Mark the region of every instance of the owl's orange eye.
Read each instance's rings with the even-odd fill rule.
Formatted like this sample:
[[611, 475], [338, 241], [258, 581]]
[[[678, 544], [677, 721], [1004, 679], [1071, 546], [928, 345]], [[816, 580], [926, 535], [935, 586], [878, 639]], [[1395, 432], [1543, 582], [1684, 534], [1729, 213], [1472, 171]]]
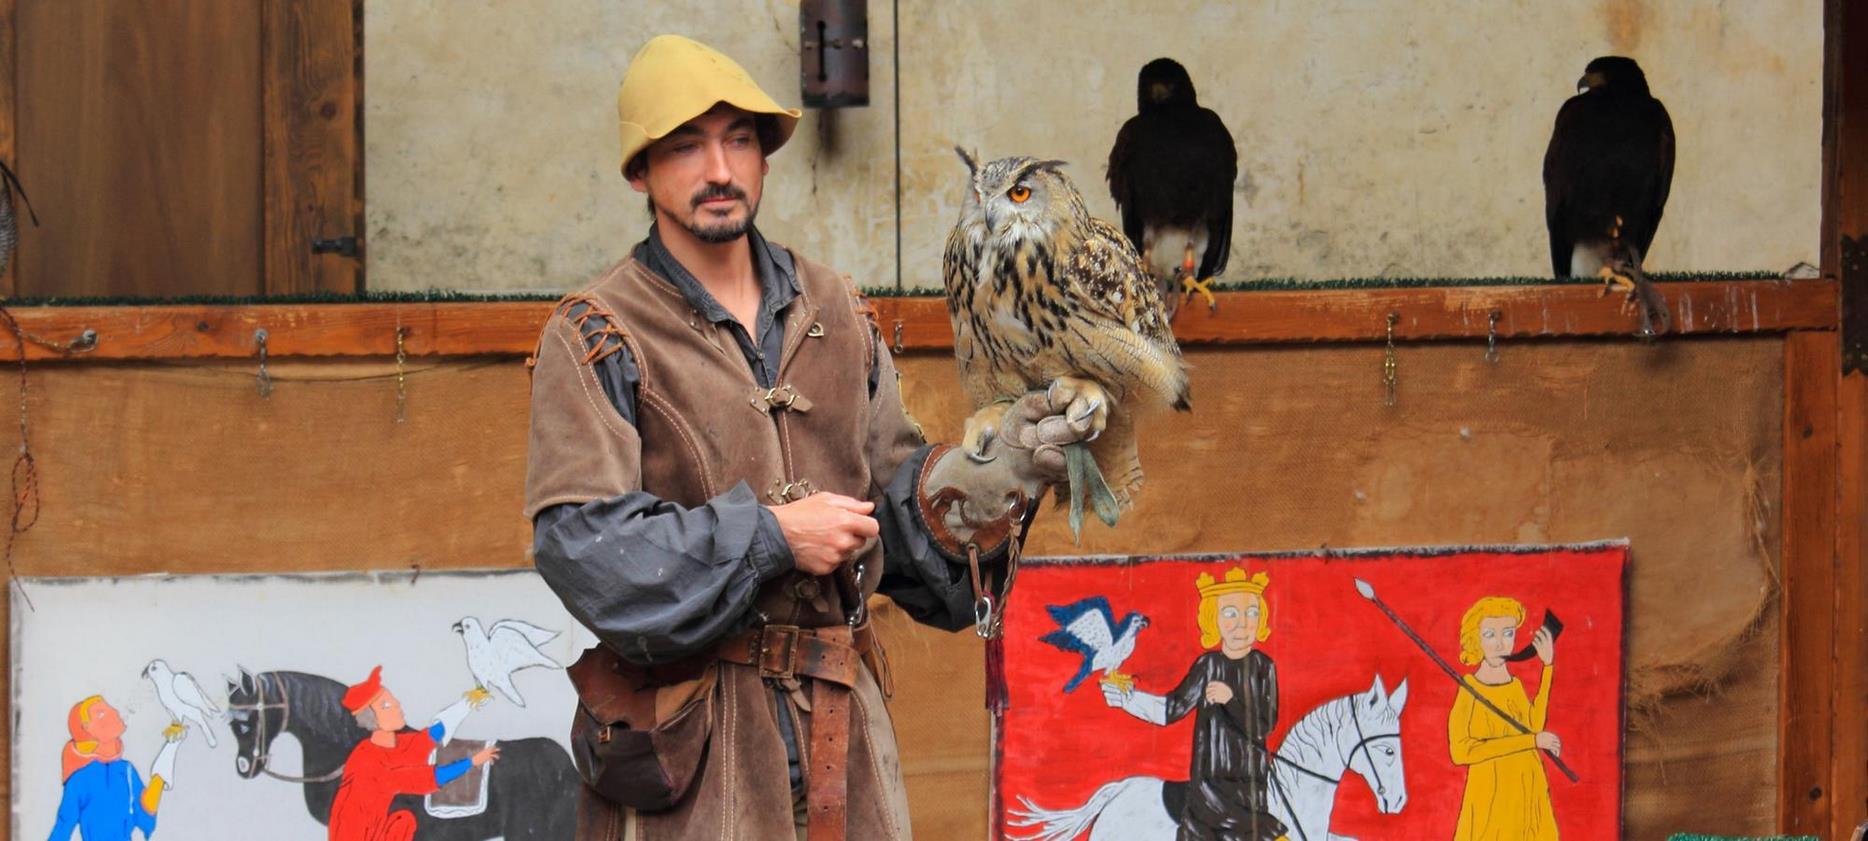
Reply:
[[1015, 203], [1022, 203], [1028, 200], [1031, 195], [1031, 191], [1027, 186], [1019, 185], [1010, 189], [1007, 194], [1010, 199]]

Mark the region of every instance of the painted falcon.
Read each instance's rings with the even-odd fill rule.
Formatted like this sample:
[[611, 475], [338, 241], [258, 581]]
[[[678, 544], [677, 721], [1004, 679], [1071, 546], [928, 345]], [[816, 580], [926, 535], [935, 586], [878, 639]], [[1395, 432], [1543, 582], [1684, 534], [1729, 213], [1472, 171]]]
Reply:
[[1601, 277], [1609, 288], [1626, 287], [1630, 302], [1640, 301], [1644, 336], [1669, 329], [1668, 311], [1641, 269], [1655, 235], [1669, 194], [1675, 159], [1675, 135], [1666, 107], [1651, 95], [1644, 72], [1632, 58], [1606, 55], [1590, 62], [1578, 84], [1579, 93], [1567, 100], [1558, 113], [1543, 167], [1552, 268], [1557, 277]]
[[1123, 230], [1160, 286], [1162, 302], [1170, 321], [1182, 300], [1198, 292], [1216, 309], [1210, 285], [1224, 269], [1229, 256], [1233, 209], [1233, 184], [1237, 175], [1237, 150], [1228, 128], [1215, 112], [1198, 104], [1193, 83], [1184, 67], [1170, 58], [1159, 58], [1142, 67], [1138, 77], [1137, 114], [1124, 123], [1110, 152], [1106, 174], [1111, 194], [1120, 212]]
[[1062, 689], [1065, 693], [1071, 692], [1094, 671], [1103, 671], [1105, 682], [1127, 690], [1133, 688], [1133, 678], [1119, 670], [1133, 652], [1139, 632], [1149, 624], [1147, 616], [1130, 611], [1118, 622], [1107, 598], [1098, 594], [1067, 605], [1046, 605], [1046, 611], [1059, 628], [1040, 637], [1040, 641], [1082, 657], [1078, 670]]

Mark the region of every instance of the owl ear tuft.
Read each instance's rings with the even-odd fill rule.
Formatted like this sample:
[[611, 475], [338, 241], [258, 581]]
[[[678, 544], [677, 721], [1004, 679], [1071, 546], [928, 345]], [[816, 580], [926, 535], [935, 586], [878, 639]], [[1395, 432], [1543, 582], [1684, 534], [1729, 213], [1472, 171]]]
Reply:
[[962, 161], [967, 167], [971, 175], [977, 176], [978, 168], [976, 154], [970, 154], [960, 146], [956, 145], [953, 148]]

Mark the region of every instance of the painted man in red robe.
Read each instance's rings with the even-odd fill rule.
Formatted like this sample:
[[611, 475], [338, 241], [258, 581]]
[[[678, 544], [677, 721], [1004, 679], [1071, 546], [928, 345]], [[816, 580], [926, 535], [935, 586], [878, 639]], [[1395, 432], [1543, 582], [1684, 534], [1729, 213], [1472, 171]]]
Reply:
[[498, 757], [498, 748], [490, 745], [470, 757], [438, 767], [429, 762], [437, 746], [448, 742], [465, 716], [486, 697], [483, 690], [476, 690], [438, 714], [434, 723], [425, 730], [405, 730], [406, 720], [398, 699], [381, 684], [381, 666], [375, 667], [367, 680], [348, 688], [342, 703], [372, 735], [356, 746], [345, 764], [328, 825], [330, 841], [412, 841], [416, 827], [415, 815], [407, 810], [389, 811], [396, 795], [426, 795]]

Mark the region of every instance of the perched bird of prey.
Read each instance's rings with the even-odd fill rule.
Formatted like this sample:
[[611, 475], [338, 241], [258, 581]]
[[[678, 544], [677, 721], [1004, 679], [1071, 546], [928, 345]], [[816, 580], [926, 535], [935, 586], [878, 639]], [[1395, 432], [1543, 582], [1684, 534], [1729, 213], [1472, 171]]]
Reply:
[[1046, 610], [1060, 628], [1041, 637], [1041, 641], [1068, 652], [1081, 654], [1083, 659], [1078, 671], [1064, 686], [1063, 692], [1073, 691], [1092, 671], [1103, 671], [1104, 681], [1128, 690], [1133, 688], [1133, 678], [1118, 671], [1133, 652], [1139, 631], [1149, 625], [1148, 618], [1131, 611], [1118, 623], [1107, 599], [1102, 596], [1093, 596], [1065, 606], [1048, 605]]
[[37, 217], [16, 175], [4, 163], [0, 163], [0, 272], [5, 272], [18, 241], [17, 219], [13, 201], [13, 195], [16, 191], [22, 200], [25, 200], [30, 217], [36, 227], [39, 223]]
[[1011, 156], [981, 165], [963, 150], [955, 149], [971, 173], [961, 212], [944, 248], [943, 277], [962, 383], [977, 412], [968, 421], [963, 445], [968, 453], [983, 454], [1010, 402], [1031, 390], [1051, 388], [1052, 405], [1067, 405], [1078, 398], [1093, 409], [1087, 423], [1093, 440], [1065, 449], [1071, 475], [1071, 528], [1079, 534], [1084, 499], [1088, 497], [1099, 517], [1112, 526], [1142, 480], [1133, 420], [1135, 410], [1152, 399], [1186, 412], [1190, 408], [1187, 371], [1160, 304], [1158, 290], [1128, 240], [1108, 223], [1090, 216], [1060, 161]]
[[1635, 60], [1609, 55], [1590, 62], [1578, 84], [1579, 93], [1567, 100], [1558, 113], [1543, 167], [1552, 266], [1556, 277], [1601, 277], [1606, 283], [1604, 294], [1613, 286], [1627, 287], [1629, 302], [1640, 301], [1644, 336], [1669, 329], [1667, 309], [1642, 272], [1642, 264], [1657, 230], [1670, 189], [1675, 159], [1675, 135], [1666, 107], [1651, 95], [1645, 75]]
[[541, 628], [519, 620], [500, 620], [486, 630], [475, 617], [466, 617], [454, 624], [451, 628], [463, 637], [469, 670], [481, 690], [492, 689], [517, 706], [524, 707], [525, 701], [511, 680], [514, 672], [533, 667], [563, 668], [560, 664], [538, 648], [559, 636], [559, 632]]
[[1224, 270], [1229, 256], [1233, 208], [1233, 183], [1237, 175], [1237, 152], [1232, 136], [1218, 114], [1198, 104], [1192, 81], [1183, 66], [1171, 59], [1159, 58], [1142, 67], [1138, 79], [1138, 113], [1123, 123], [1110, 153], [1106, 174], [1111, 194], [1120, 212], [1124, 233], [1142, 256], [1142, 262], [1161, 286], [1161, 299], [1171, 321], [1183, 297], [1201, 293], [1211, 309], [1217, 306], [1210, 289], [1212, 279]]
[[184, 672], [175, 672], [160, 658], [148, 663], [141, 674], [154, 685], [159, 703], [170, 715], [172, 723], [163, 733], [172, 742], [184, 732], [184, 723], [192, 725], [201, 731], [210, 748], [217, 746], [217, 740], [213, 729], [209, 725], [209, 719], [221, 717], [222, 710], [208, 698], [191, 675]]

